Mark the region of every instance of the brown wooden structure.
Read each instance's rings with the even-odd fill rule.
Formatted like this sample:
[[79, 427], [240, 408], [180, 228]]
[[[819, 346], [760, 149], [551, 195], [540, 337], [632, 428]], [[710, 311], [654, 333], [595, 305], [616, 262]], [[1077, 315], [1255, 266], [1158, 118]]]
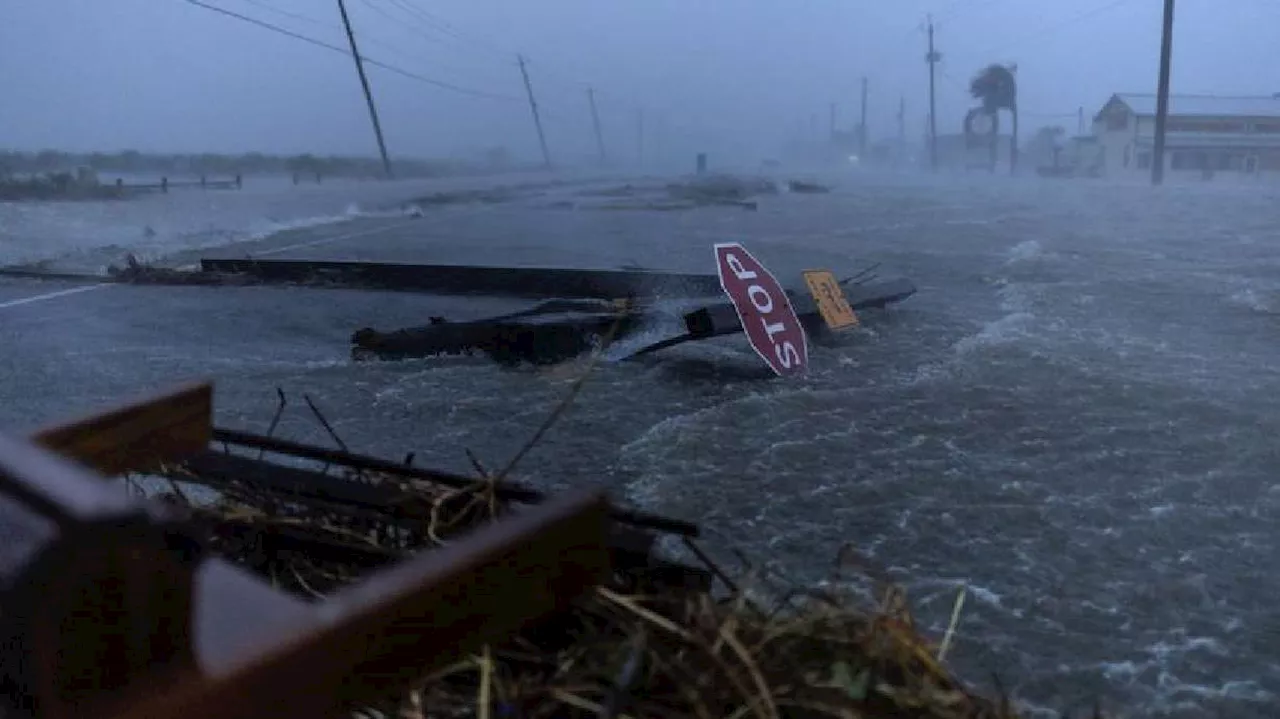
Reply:
[[59, 719], [84, 716], [177, 719], [339, 715], [353, 705], [393, 695], [427, 673], [556, 610], [608, 576], [607, 533], [609, 505], [599, 492], [576, 493], [508, 516], [443, 549], [408, 559], [320, 603], [307, 603], [206, 552], [201, 535], [164, 506], [134, 496], [98, 475], [145, 469], [202, 453], [212, 440], [212, 386], [201, 384], [39, 432], [28, 442], [0, 436], [0, 528], [6, 540], [0, 547], [0, 682], [4, 687], [4, 716]]

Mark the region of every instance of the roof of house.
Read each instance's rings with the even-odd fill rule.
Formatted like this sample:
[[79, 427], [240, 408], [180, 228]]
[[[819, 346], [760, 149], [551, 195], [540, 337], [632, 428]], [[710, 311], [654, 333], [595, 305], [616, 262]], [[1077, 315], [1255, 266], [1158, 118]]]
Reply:
[[[1196, 95], [1169, 95], [1169, 115], [1174, 116], [1223, 116], [1246, 117], [1280, 117], [1280, 96], [1218, 96]], [[1108, 104], [1118, 100], [1128, 107], [1134, 114], [1142, 116], [1152, 116], [1156, 114], [1157, 98], [1156, 94], [1136, 94], [1122, 93], [1114, 96]]]

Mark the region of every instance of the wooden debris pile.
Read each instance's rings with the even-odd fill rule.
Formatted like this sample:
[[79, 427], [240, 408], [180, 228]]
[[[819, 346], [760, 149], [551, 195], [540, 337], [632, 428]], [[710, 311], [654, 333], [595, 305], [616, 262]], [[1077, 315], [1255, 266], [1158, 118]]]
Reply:
[[[571, 609], [422, 679], [410, 693], [373, 708], [387, 716], [634, 717], [838, 717], [893, 716], [940, 718], [1020, 716], [1006, 699], [982, 697], [948, 672], [939, 654], [946, 650], [918, 633], [899, 589], [880, 584], [884, 600], [876, 605], [825, 593], [798, 592], [766, 604], [764, 586], [750, 578], [731, 578], [695, 545], [696, 525], [615, 508], [612, 537], [613, 575]], [[225, 448], [163, 469], [162, 475], [175, 481], [171, 499], [186, 504], [195, 519], [208, 525], [218, 551], [302, 596], [317, 598], [419, 551], [448, 545], [459, 535], [542, 499], [539, 492], [477, 469], [483, 476], [473, 479], [421, 470], [402, 464], [240, 432], [215, 429], [215, 440]], [[692, 566], [662, 559], [653, 549], [659, 533], [674, 533], [705, 564]], [[187, 501], [182, 486], [194, 483], [218, 489], [221, 499], [206, 505]], [[293, 458], [288, 465], [253, 456], [265, 452]], [[326, 470], [299, 468], [297, 459], [327, 464]]]

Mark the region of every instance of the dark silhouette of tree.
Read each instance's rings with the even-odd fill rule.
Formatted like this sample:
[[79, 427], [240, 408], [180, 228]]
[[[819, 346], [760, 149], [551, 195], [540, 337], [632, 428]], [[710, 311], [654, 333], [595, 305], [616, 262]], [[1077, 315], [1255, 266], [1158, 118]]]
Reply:
[[1010, 162], [1011, 172], [1016, 172], [1018, 147], [1018, 124], [1016, 66], [1008, 66], [997, 64], [991, 64], [979, 72], [970, 83], [970, 93], [975, 99], [979, 100], [983, 109], [992, 116], [995, 123], [991, 150], [992, 156], [991, 161], [993, 172], [997, 161], [998, 153], [997, 145], [999, 137], [999, 110], [1008, 110], [1012, 116], [1012, 140]]

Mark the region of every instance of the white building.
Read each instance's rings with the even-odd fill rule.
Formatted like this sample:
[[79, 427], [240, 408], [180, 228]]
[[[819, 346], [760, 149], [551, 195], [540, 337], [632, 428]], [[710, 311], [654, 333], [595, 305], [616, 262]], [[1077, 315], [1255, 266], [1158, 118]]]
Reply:
[[[1165, 140], [1165, 168], [1167, 177], [1201, 179], [1228, 178], [1247, 179], [1268, 173], [1280, 177], [1280, 95], [1257, 97], [1234, 97], [1170, 95]], [[1097, 137], [1103, 174], [1109, 177], [1145, 177], [1150, 176], [1157, 101], [1156, 95], [1116, 94], [1110, 99], [1093, 119], [1093, 135]]]

